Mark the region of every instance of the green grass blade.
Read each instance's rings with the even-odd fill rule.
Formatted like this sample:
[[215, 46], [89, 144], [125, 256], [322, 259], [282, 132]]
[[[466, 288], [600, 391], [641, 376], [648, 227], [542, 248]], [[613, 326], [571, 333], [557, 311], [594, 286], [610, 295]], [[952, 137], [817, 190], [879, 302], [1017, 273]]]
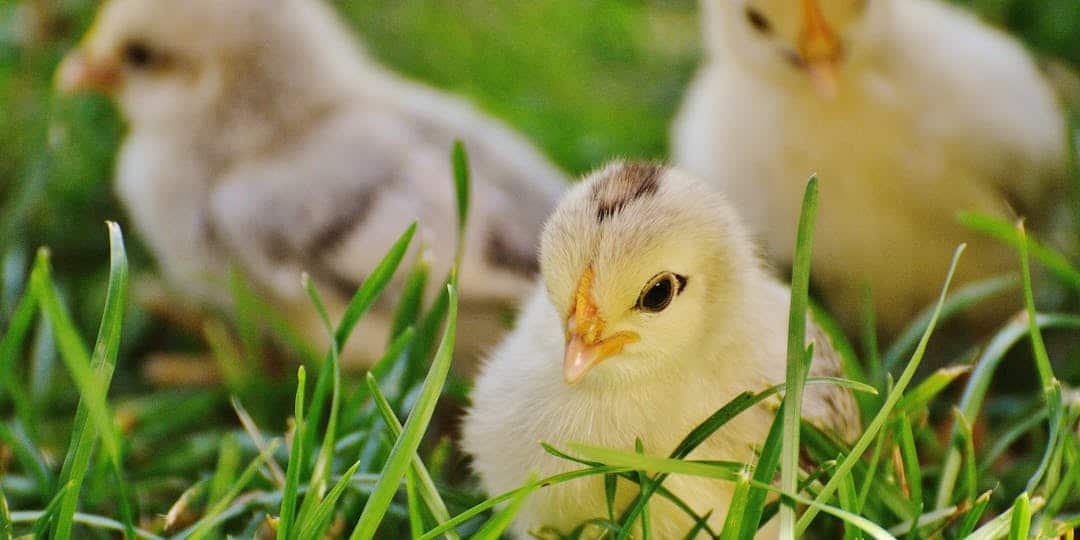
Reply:
[[[439, 536], [461, 525], [488, 510], [498, 505], [511, 500], [524, 490], [528, 489], [528, 486], [523, 486], [485, 500], [471, 507], [452, 518], [448, 522], [444, 523], [425, 533], [420, 540], [433, 540]], [[591, 476], [610, 474], [615, 474], [627, 471], [629, 469], [617, 467], [599, 466], [556, 474], [540, 480], [536, 483], [542, 488]]]
[[2, 482], [0, 484], [0, 537], [4, 540], [11, 540], [13, 535], [13, 525], [9, 506], [6, 495], [3, 490]]
[[728, 507], [723, 527], [720, 536], [720, 540], [734, 540], [738, 539], [743, 528], [751, 528], [752, 524], [747, 515], [747, 506], [751, 487], [750, 480], [751, 470], [745, 469], [740, 474], [735, 484], [731, 503]]
[[[338, 351], [343, 350], [351, 333], [362, 316], [368, 311], [390, 282], [405, 255], [417, 229], [416, 221], [410, 224], [375, 268], [364, 281], [348, 304], [335, 333], [334, 341]], [[318, 375], [312, 397], [312, 403], [306, 418], [308, 426], [318, 426], [323, 414], [324, 404], [332, 390], [333, 382], [333, 375], [331, 367], [325, 364]], [[314, 447], [317, 430], [312, 429], [307, 432], [305, 447], [308, 451]]]
[[[470, 180], [468, 156], [462, 141], [458, 140], [453, 143], [452, 153], [453, 177], [455, 190], [459, 237], [463, 237], [467, 222], [470, 202]], [[458, 242], [459, 247], [463, 244]], [[455, 266], [460, 267], [460, 263]]]
[[1030, 502], [1028, 494], [1024, 491], [1016, 500], [1012, 508], [1012, 517], [1010, 525], [1009, 540], [1027, 540], [1029, 534], [1032, 516]]
[[[798, 488], [798, 467], [801, 406], [806, 370], [803, 363], [810, 363], [812, 356], [805, 356], [806, 346], [805, 338], [808, 301], [811, 257], [818, 196], [818, 179], [814, 175], [809, 181], [805, 190], [797, 233], [792, 275], [788, 331], [785, 401], [791, 402], [797, 405], [784, 408], [780, 470], [781, 474], [780, 487], [785, 491], [796, 492]], [[780, 511], [780, 539], [794, 539], [796, 518], [794, 506], [782, 504]]]
[[[1016, 509], [1015, 505], [982, 526], [966, 537], [966, 540], [994, 540], [1006, 537], [1010, 532], [1012, 528], [1013, 516]], [[1042, 497], [1032, 497], [1028, 503], [1026, 511], [1030, 513], [1038, 512], [1044, 506], [1045, 502]]]
[[350, 334], [359, 320], [368, 310], [385, 288], [395, 273], [405, 255], [417, 228], [417, 223], [413, 222], [395, 242], [388, 252], [363, 283], [348, 305], [337, 330], [335, 335], [339, 350], [344, 347]]
[[304, 366], [300, 366], [297, 375], [298, 380], [294, 408], [294, 422], [296, 422], [286, 473], [286, 479], [279, 514], [279, 521], [277, 533], [277, 540], [287, 540], [293, 531], [294, 515], [298, 498], [301, 472], [305, 466], [303, 460], [303, 447], [305, 436], [304, 404], [306, 381], [306, 372]]
[[[840, 504], [840, 508], [846, 511], [857, 515], [861, 513], [861, 509], [859, 508], [858, 497], [855, 486], [854, 475], [848, 474], [843, 477], [838, 489], [838, 499]], [[858, 540], [862, 538], [861, 531], [855, 527], [845, 523], [843, 536], [844, 540]], [[838, 462], [842, 457], [842, 455], [837, 458]]]
[[[302, 284], [320, 316], [326, 332], [331, 341], [330, 348], [330, 357], [323, 369], [330, 369], [331, 388], [329, 416], [322, 445], [311, 476], [308, 483], [308, 490], [298, 514], [297, 521], [303, 523], [307, 521], [309, 514], [313, 512], [326, 491], [333, 463], [333, 451], [336, 439], [341, 396], [341, 377], [339, 359], [339, 350], [333, 338], [333, 332], [328, 313], [317, 291], [305, 273]], [[311, 406], [313, 410], [317, 405], [321, 410], [326, 404], [313, 402]], [[309, 424], [308, 427], [314, 429], [315, 424]]]
[[229, 434], [222, 438], [219, 448], [217, 465], [210, 482], [207, 506], [211, 506], [225, 497], [235, 479], [240, 463], [241, 449], [233, 435]]
[[[984, 348], [977, 361], [960, 400], [959, 407], [965, 418], [977, 418], [979, 414], [994, 375], [998, 367], [1008, 351], [1022, 338], [1030, 333], [1027, 318], [1014, 318], [999, 331]], [[948, 452], [943, 464], [934, 508], [942, 508], [950, 504], [955, 484], [960, 472], [961, 460], [961, 451], [953, 446]], [[1038, 314], [1034, 322], [1041, 328], [1080, 330], [1080, 316], [1065, 314]], [[959, 426], [954, 422], [951, 438], [955, 438], [959, 431]]]
[[[587, 459], [599, 461], [612, 466], [629, 468], [635, 470], [647, 470], [675, 474], [682, 474], [735, 482], [740, 479], [741, 466], [731, 467], [721, 467], [714, 463], [687, 461], [643, 455], [632, 452], [599, 448], [584, 445], [570, 444], [571, 448]], [[753, 485], [773, 492], [819, 511], [823, 511], [858, 527], [878, 540], [895, 539], [888, 532], [867, 519], [781, 489], [769, 484], [761, 484], [751, 480]]]
[[897, 431], [897, 439], [905, 476], [907, 478], [912, 502], [917, 508], [922, 508], [924, 503], [922, 491], [922, 474], [911, 422], [907, 415], [900, 414]]
[[402, 434], [396, 441], [380, 477], [365, 506], [358, 522], [350, 537], [353, 540], [373, 538], [385, 514], [406, 470], [410, 465], [433, 413], [448, 373], [452, 357], [457, 318], [457, 294], [452, 285], [448, 285], [449, 303], [446, 327], [443, 334], [443, 338], [421, 390], [420, 394], [403, 428]]
[[530, 478], [526, 485], [525, 489], [520, 490], [510, 501], [509, 504], [499, 511], [480, 528], [471, 538], [471, 540], [498, 540], [509, 527], [520, 510], [525, 501], [538, 486], [534, 478]]
[[201, 540], [213, 531], [218, 524], [217, 517], [225, 511], [231, 503], [251, 481], [255, 477], [265, 461], [269, 459], [279, 444], [279, 440], [274, 439], [270, 444], [266, 451], [260, 453], [245, 469], [222, 498], [214, 504], [198, 522], [191, 527], [187, 533], [181, 533], [178, 538], [186, 540]]
[[[783, 426], [783, 409], [787, 406], [782, 404], [774, 419], [754, 469], [752, 480], [762, 483], [772, 482], [780, 460]], [[741, 521], [740, 530], [737, 536], [738, 540], [752, 540], [756, 535], [757, 530], [761, 523], [768, 492], [763, 489], [751, 487], [747, 495], [746, 509]]]
[[108, 222], [111, 249], [110, 258], [110, 273], [104, 311], [92, 358], [88, 353], [69, 315], [60, 302], [51, 278], [47, 254], [41, 252], [33, 270], [31, 280], [39, 302], [53, 325], [62, 355], [80, 395], [71, 441], [60, 476], [61, 483], [73, 482], [73, 488], [65, 494], [52, 529], [53, 538], [66, 538], [70, 536], [73, 518], [95, 439], [100, 438], [118, 479], [119, 499], [128, 538], [134, 535], [133, 514], [123, 479], [119, 437], [109, 412], [106, 395], [116, 364], [128, 286], [128, 266], [122, 234], [118, 225]]
[[968, 365], [957, 365], [939, 369], [915, 386], [910, 392], [906, 393], [897, 405], [896, 409], [898, 415], [908, 415], [926, 411], [930, 403], [953, 382], [962, 376], [970, 373], [972, 367]]
[[[75, 487], [74, 481], [69, 481], [60, 488], [35, 521], [32, 530], [32, 538], [45, 538], [45, 533], [50, 522], [59, 510], [60, 506], [68, 493], [72, 491]], [[66, 540], [71, 538], [70, 531], [67, 536], [59, 537]]]
[[957, 530], [956, 538], [964, 539], [969, 537], [982, 518], [982, 516], [989, 505], [992, 494], [992, 491], [987, 491], [977, 498], [969, 511], [965, 513], [964, 518]]
[[[835, 491], [843, 476], [849, 473], [874, 439], [878, 431], [884, 426], [916, 372], [924, 354], [931, 335], [937, 323], [938, 315], [942, 309], [960, 257], [965, 247], [961, 245], [955, 253], [939, 298], [937, 307], [911, 359], [894, 387], [890, 392], [881, 408], [856, 442], [848, 456], [841, 462], [836, 471], [815, 499], [818, 502], [828, 501]], [[803, 533], [817, 514], [816, 507], [811, 506], [797, 522], [797, 534]]]
[[417, 491], [414, 469], [410, 467], [406, 472], [405, 480], [407, 508], [408, 512], [408, 523], [410, 531], [410, 538], [414, 539], [418, 538], [422, 535], [425, 526], [423, 513], [420, 507], [420, 497]]
[[361, 464], [357, 462], [351, 466], [330, 490], [306, 520], [300, 522], [298, 529], [301, 538], [312, 537], [320, 538], [324, 536], [325, 530], [330, 524], [337, 504]]
[[[421, 497], [434, 518], [440, 524], [450, 519], [448, 510], [426, 466], [418, 455], [414, 455], [412, 465], [410, 469], [416, 476], [419, 483]], [[395, 438], [400, 437], [403, 427], [394, 412], [389, 402], [382, 393], [374, 376], [368, 372], [366, 379], [366, 384], [380, 414], [391, 435]], [[451, 540], [457, 540], [458, 536], [455, 531], [447, 531], [447, 538]]]
[[963, 472], [963, 486], [964, 496], [963, 500], [970, 501], [974, 500], [978, 489], [977, 480], [974, 445], [974, 438], [970, 422], [964, 417], [962, 412], [954, 408], [954, 412], [959, 430], [959, 435], [956, 443], [963, 448], [964, 459]]
[[[1005, 275], [963, 285], [950, 297], [942, 307], [939, 316], [939, 323], [949, 320], [954, 316], [967, 310], [985, 299], [1007, 292], [1017, 287], [1020, 281], [1017, 275]], [[928, 307], [915, 318], [894, 341], [882, 358], [885, 371], [891, 373], [902, 359], [914, 350], [937, 309], [935, 305]]]
[[19, 424], [14, 423], [10, 424], [0, 423], [0, 442], [7, 446], [26, 473], [30, 474], [34, 479], [38, 493], [42, 500], [48, 499], [52, 493], [53, 485], [53, 479], [51, 470], [45, 458], [38, 447], [28, 437]]
[[423, 247], [420, 248], [416, 261], [406, 277], [397, 306], [391, 330], [390, 344], [405, 330], [416, 325], [421, 312], [422, 303], [428, 276], [430, 272], [430, 263], [426, 260]]
[[15, 366], [16, 359], [20, 358], [25, 340], [32, 325], [37, 308], [36, 295], [26, 292], [16, 305], [9, 323], [3, 336], [0, 340], [0, 389], [10, 397], [16, 414], [33, 439], [37, 438], [35, 434], [37, 423], [35, 409], [24, 384], [17, 381], [15, 375], [18, 371]]
[[[958, 212], [958, 219], [961, 224], [970, 229], [993, 238], [1017, 248], [1021, 246], [1023, 241], [1015, 226], [1006, 221], [999, 218], [975, 212]], [[1028, 240], [1031, 253], [1035, 260], [1064, 284], [1076, 291], [1080, 291], [1080, 271], [1071, 265], [1066, 257], [1052, 249], [1032, 240]]]

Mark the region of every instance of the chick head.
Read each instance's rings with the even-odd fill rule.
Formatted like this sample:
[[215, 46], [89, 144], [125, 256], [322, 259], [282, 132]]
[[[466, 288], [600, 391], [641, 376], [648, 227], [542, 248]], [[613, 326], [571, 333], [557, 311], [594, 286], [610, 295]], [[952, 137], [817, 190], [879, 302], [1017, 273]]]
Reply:
[[705, 8], [709, 23], [720, 27], [711, 29], [744, 65], [772, 79], [795, 85], [810, 84], [818, 95], [825, 99], [836, 98], [838, 81], [842, 71], [868, 54], [880, 33], [881, 22], [886, 16], [889, 0], [706, 0]]
[[573, 188], [554, 211], [542, 234], [540, 259], [542, 276], [550, 301], [562, 318], [566, 342], [563, 364], [564, 379], [570, 385], [587, 378], [593, 381], [622, 381], [675, 372], [704, 359], [700, 353], [707, 344], [721, 336], [725, 321], [737, 313], [749, 280], [761, 269], [744, 231], [725, 201], [702, 183], [678, 170], [655, 164], [617, 162], [590, 175]]
[[134, 122], [170, 122], [174, 124], [232, 117], [240, 114], [274, 116], [283, 108], [290, 110], [302, 108], [338, 81], [349, 78], [359, 57], [355, 45], [328, 7], [320, 0], [110, 0], [104, 4], [78, 49], [68, 54], [55, 76], [58, 89], [69, 92], [84, 90], [104, 92], [117, 100], [128, 119]]

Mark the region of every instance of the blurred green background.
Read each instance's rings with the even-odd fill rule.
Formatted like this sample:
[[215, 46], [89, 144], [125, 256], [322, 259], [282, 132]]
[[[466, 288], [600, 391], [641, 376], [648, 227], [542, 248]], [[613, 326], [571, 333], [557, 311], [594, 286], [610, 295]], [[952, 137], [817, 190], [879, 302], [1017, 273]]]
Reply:
[[[523, 132], [569, 173], [579, 174], [614, 156], [663, 158], [667, 151], [667, 127], [701, 55], [695, 0], [454, 0], [374, 0], [335, 2], [374, 57], [407, 76], [463, 96]], [[124, 128], [112, 105], [101, 97], [54, 98], [51, 91], [52, 73], [65, 52], [72, 48], [88, 25], [100, 2], [83, 0], [0, 0], [0, 252], [12, 269], [23, 265], [38, 245], [52, 248], [56, 271], [86, 336], [93, 334], [104, 293], [107, 251], [104, 219], [128, 222], [111, 191], [113, 155]], [[987, 20], [1019, 36], [1040, 55], [1080, 67], [1080, 3], [1076, 0], [963, 0]], [[130, 313], [125, 328], [125, 358], [180, 338], [137, 311]], [[126, 227], [137, 273], [153, 267], [131, 227]], [[18, 283], [3, 286], [3, 295], [17, 294]], [[136, 384], [135, 378], [121, 374], [120, 384]]]

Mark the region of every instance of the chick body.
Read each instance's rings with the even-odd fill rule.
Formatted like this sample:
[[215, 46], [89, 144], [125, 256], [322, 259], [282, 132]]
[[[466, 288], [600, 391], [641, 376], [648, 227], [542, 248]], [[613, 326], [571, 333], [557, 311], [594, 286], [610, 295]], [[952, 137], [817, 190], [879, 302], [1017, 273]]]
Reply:
[[[434, 293], [453, 258], [456, 216], [449, 153], [454, 139], [462, 139], [469, 153], [474, 190], [462, 272], [462, 351], [473, 352], [491, 342], [502, 327], [502, 312], [526, 292], [535, 269], [536, 236], [546, 214], [564, 188], [564, 176], [518, 135], [460, 100], [404, 80], [376, 66], [362, 54], [328, 8], [320, 0], [242, 1], [238, 2], [114, 0], [105, 5], [89, 37], [62, 69], [59, 78], [85, 83], [108, 71], [108, 87], [130, 124], [117, 165], [117, 191], [170, 283], [183, 295], [212, 305], [229, 307], [226, 266], [237, 265], [271, 301], [314, 341], [325, 344], [324, 332], [302, 289], [299, 277], [304, 270], [312, 276], [335, 313], [340, 313], [352, 293], [413, 219], [421, 220], [420, 236], [432, 263], [429, 295]], [[377, 357], [386, 339], [395, 293], [361, 321], [346, 360], [365, 363]]]
[[[590, 225], [596, 203], [589, 191], [612, 181], [628, 166], [619, 163], [590, 177], [561, 203], [545, 230], [541, 260], [546, 287], [538, 287], [522, 311], [515, 329], [484, 363], [472, 394], [472, 407], [464, 424], [463, 445], [490, 495], [520, 487], [534, 472], [541, 478], [581, 467], [545, 453], [540, 441], [562, 448], [572, 442], [632, 451], [639, 437], [648, 455], [668, 455], [694, 427], [741, 392], [761, 390], [784, 379], [789, 291], [762, 268], [730, 208], [696, 181], [673, 169], [660, 173], [658, 192], [622, 208], [610, 224]], [[596, 271], [596, 304], [614, 329], [630, 328], [640, 337], [573, 384], [566, 383], [562, 357], [567, 346], [563, 282], [583, 261]], [[607, 517], [603, 478], [590, 477], [538, 489], [524, 504], [513, 529], [520, 536], [550, 525], [565, 534], [588, 519]], [[610, 299], [632, 281], [617, 274], [643, 269], [674, 267], [686, 272], [686, 285], [664, 312], [619, 316]], [[688, 458], [752, 463], [775, 415], [769, 405], [760, 405], [736, 417], [692, 453]], [[850, 440], [859, 431], [858, 415], [851, 394], [834, 386], [808, 386], [803, 406], [806, 417]], [[710, 524], [720, 530], [732, 494], [733, 483], [675, 475], [663, 484], [701, 515], [713, 511]], [[655, 538], [681, 538], [694, 526], [694, 520], [664, 498], [654, 497], [649, 505]], [[808, 337], [816, 342], [813, 375], [838, 375], [840, 366], [825, 336], [810, 322]], [[624, 510], [638, 489], [630, 483], [619, 483], [616, 516]]]
[[[935, 298], [957, 244], [970, 244], [957, 276], [961, 283], [1012, 271], [1016, 259], [1010, 248], [962, 227], [955, 217], [959, 210], [975, 211], [1010, 220], [1018, 211], [1038, 223], [1052, 222], [1064, 179], [1064, 120], [1053, 93], [1024, 49], [1009, 37], [936, 0], [818, 1], [826, 20], [842, 21], [836, 29], [842, 48], [836, 61], [835, 98], [817, 96], [802, 71], [807, 64], [790, 44], [797, 41], [797, 3], [751, 0], [726, 3], [705, 2], [705, 27], [708, 38], [707, 60], [689, 91], [673, 129], [675, 161], [722, 187], [739, 207], [773, 260], [785, 266], [793, 250], [792, 228], [798, 220], [801, 186], [813, 172], [822, 178], [822, 195], [814, 249], [815, 278], [831, 308], [849, 329], [857, 328], [864, 283], [872, 286], [880, 325], [885, 334], [894, 334]], [[997, 323], [1017, 305], [1004, 297], [998, 303], [980, 306], [971, 317]], [[771, 23], [766, 35], [748, 28], [743, 10], [758, 10]]]

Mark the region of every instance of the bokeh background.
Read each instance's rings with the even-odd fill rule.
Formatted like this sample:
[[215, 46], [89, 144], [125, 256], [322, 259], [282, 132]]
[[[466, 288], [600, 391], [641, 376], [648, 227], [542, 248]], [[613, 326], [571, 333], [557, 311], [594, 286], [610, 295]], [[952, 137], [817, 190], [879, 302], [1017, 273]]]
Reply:
[[[579, 174], [614, 156], [661, 158], [667, 156], [667, 127], [701, 55], [697, 5], [695, 0], [340, 0], [333, 2], [373, 56], [404, 75], [463, 96], [524, 133], [569, 173]], [[54, 98], [51, 88], [53, 71], [64, 53], [75, 46], [101, 2], [86, 0], [0, 0], [0, 247], [11, 265], [41, 245], [52, 247], [59, 279], [67, 287], [72, 305], [87, 332], [95, 328], [103, 290], [107, 248], [103, 219], [127, 221], [112, 192], [111, 179], [115, 150], [125, 128], [112, 105], [101, 97]], [[1080, 3], [1075, 0], [959, 0], [989, 22], [1022, 38], [1038, 55], [1080, 67]], [[137, 347], [155, 333], [138, 317], [128, 321], [126, 347]], [[126, 226], [138, 272], [152, 265]]]

